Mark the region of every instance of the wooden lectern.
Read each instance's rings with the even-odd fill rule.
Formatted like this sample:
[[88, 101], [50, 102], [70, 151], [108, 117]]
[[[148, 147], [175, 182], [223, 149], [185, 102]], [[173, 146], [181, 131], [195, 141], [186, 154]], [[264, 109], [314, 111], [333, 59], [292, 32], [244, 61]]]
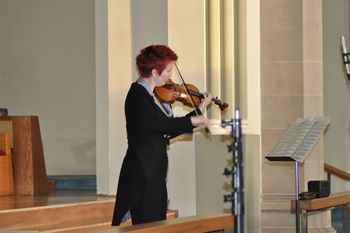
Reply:
[[39, 120], [37, 116], [8, 116], [6, 117], [0, 117], [0, 124], [8, 125], [11, 124], [12, 136], [12, 143], [13, 151], [12, 155], [15, 191], [15, 195], [35, 195], [46, 194], [49, 190], [47, 178], [42, 144], [39, 124]]

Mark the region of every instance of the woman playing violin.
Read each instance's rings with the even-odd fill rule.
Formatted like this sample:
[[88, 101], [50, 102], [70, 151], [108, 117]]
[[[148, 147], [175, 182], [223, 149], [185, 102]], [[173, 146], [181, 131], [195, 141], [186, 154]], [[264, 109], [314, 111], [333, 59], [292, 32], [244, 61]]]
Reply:
[[192, 133], [194, 128], [198, 126], [204, 128], [208, 126], [208, 120], [199, 113], [203, 112], [212, 99], [211, 93], [204, 92], [202, 101], [196, 110], [182, 117], [174, 117], [170, 105], [162, 103], [156, 98], [153, 92], [154, 88], [164, 85], [171, 77], [174, 64], [178, 57], [170, 48], [164, 45], [151, 45], [141, 50], [140, 54], [136, 57], [136, 64], [140, 76], [136, 82], [132, 83], [126, 98], [125, 105], [125, 110], [128, 144], [128, 148], [121, 168], [118, 185], [112, 225], [119, 225], [127, 212], [130, 211], [132, 223], [137, 224], [160, 220], [164, 220], [166, 216], [168, 196], [167, 198], [166, 178], [168, 165], [167, 148], [170, 139], [184, 133]]

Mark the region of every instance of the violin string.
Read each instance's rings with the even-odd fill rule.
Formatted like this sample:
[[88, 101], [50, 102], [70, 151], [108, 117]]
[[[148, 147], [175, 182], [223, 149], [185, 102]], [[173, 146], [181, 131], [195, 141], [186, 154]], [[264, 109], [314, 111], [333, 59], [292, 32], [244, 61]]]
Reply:
[[197, 110], [197, 106], [194, 103], [194, 101], [192, 95], [189, 94], [189, 91], [184, 80], [180, 71], [178, 67], [176, 62], [174, 62], [174, 63], [177, 73], [181, 80], [184, 85], [185, 89], [184, 87], [186, 93], [189, 97], [191, 104], [192, 105], [197, 116], [199, 116], [200, 115]]
[[[189, 95], [191, 103], [194, 108], [194, 110], [197, 116], [199, 116], [200, 115], [197, 110], [197, 106], [194, 103], [194, 101], [192, 95], [189, 94], [189, 91], [184, 80], [178, 67], [175, 61], [174, 63], [175, 67], [177, 71], [178, 76], [180, 77], [183, 84], [184, 84], [185, 90], [187, 94], [188, 95]], [[208, 138], [211, 140], [210, 133], [210, 131], [206, 126], [205, 131], [205, 132]]]

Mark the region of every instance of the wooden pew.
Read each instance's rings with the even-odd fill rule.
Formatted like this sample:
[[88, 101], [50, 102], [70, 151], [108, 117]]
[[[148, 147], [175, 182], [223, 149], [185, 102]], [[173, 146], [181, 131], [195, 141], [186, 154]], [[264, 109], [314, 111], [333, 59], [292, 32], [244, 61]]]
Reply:
[[38, 116], [8, 116], [6, 117], [0, 117], [0, 124], [6, 128], [10, 128], [12, 139], [13, 154], [12, 154], [14, 178], [15, 192], [16, 195], [36, 195], [48, 193], [49, 189], [47, 178], [42, 144]]
[[192, 233], [209, 232], [216, 231], [233, 228], [234, 225], [233, 220], [233, 216], [230, 214], [219, 214], [215, 215], [199, 216], [185, 217], [181, 218], [171, 219], [149, 223], [123, 227], [116, 227], [113, 229], [98, 232], [103, 233], [153, 233], [160, 232], [165, 233], [169, 232], [174, 233]]
[[13, 195], [14, 193], [14, 181], [13, 174], [12, 161], [10, 145], [10, 140], [9, 133], [0, 133], [0, 196], [7, 195]]
[[[338, 206], [342, 206], [343, 208], [343, 232], [348, 232], [348, 226], [347, 219], [348, 221], [347, 212], [347, 205], [350, 204], [350, 191], [348, 191], [344, 192], [332, 193], [330, 196], [321, 198], [317, 198], [309, 200], [299, 200], [300, 211], [302, 212], [302, 232], [307, 232], [308, 230], [308, 224], [307, 220], [308, 216], [308, 212], [317, 211]], [[296, 210], [296, 201], [292, 199], [291, 204], [291, 210], [294, 211]]]

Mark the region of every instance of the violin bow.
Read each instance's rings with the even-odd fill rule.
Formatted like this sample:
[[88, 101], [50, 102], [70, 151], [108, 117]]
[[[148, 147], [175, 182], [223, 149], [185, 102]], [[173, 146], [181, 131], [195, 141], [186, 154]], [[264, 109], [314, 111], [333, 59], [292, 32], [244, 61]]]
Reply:
[[[174, 63], [177, 73], [181, 80], [184, 85], [186, 93], [190, 98], [191, 103], [197, 116], [201, 115], [203, 114], [199, 114], [197, 110], [197, 107], [194, 102], [192, 95], [189, 94], [189, 91], [186, 84], [178, 67], [176, 62], [174, 62]], [[206, 126], [205, 130], [206, 134], [211, 141], [210, 135], [210, 131]]]
[[189, 92], [188, 88], [186, 84], [178, 67], [176, 62], [174, 62], [174, 63], [177, 73], [181, 80], [184, 85], [186, 93], [189, 97], [191, 103], [197, 116], [202, 115], [200, 114], [199, 114], [197, 110], [197, 106], [195, 105], [192, 95], [189, 94]]

